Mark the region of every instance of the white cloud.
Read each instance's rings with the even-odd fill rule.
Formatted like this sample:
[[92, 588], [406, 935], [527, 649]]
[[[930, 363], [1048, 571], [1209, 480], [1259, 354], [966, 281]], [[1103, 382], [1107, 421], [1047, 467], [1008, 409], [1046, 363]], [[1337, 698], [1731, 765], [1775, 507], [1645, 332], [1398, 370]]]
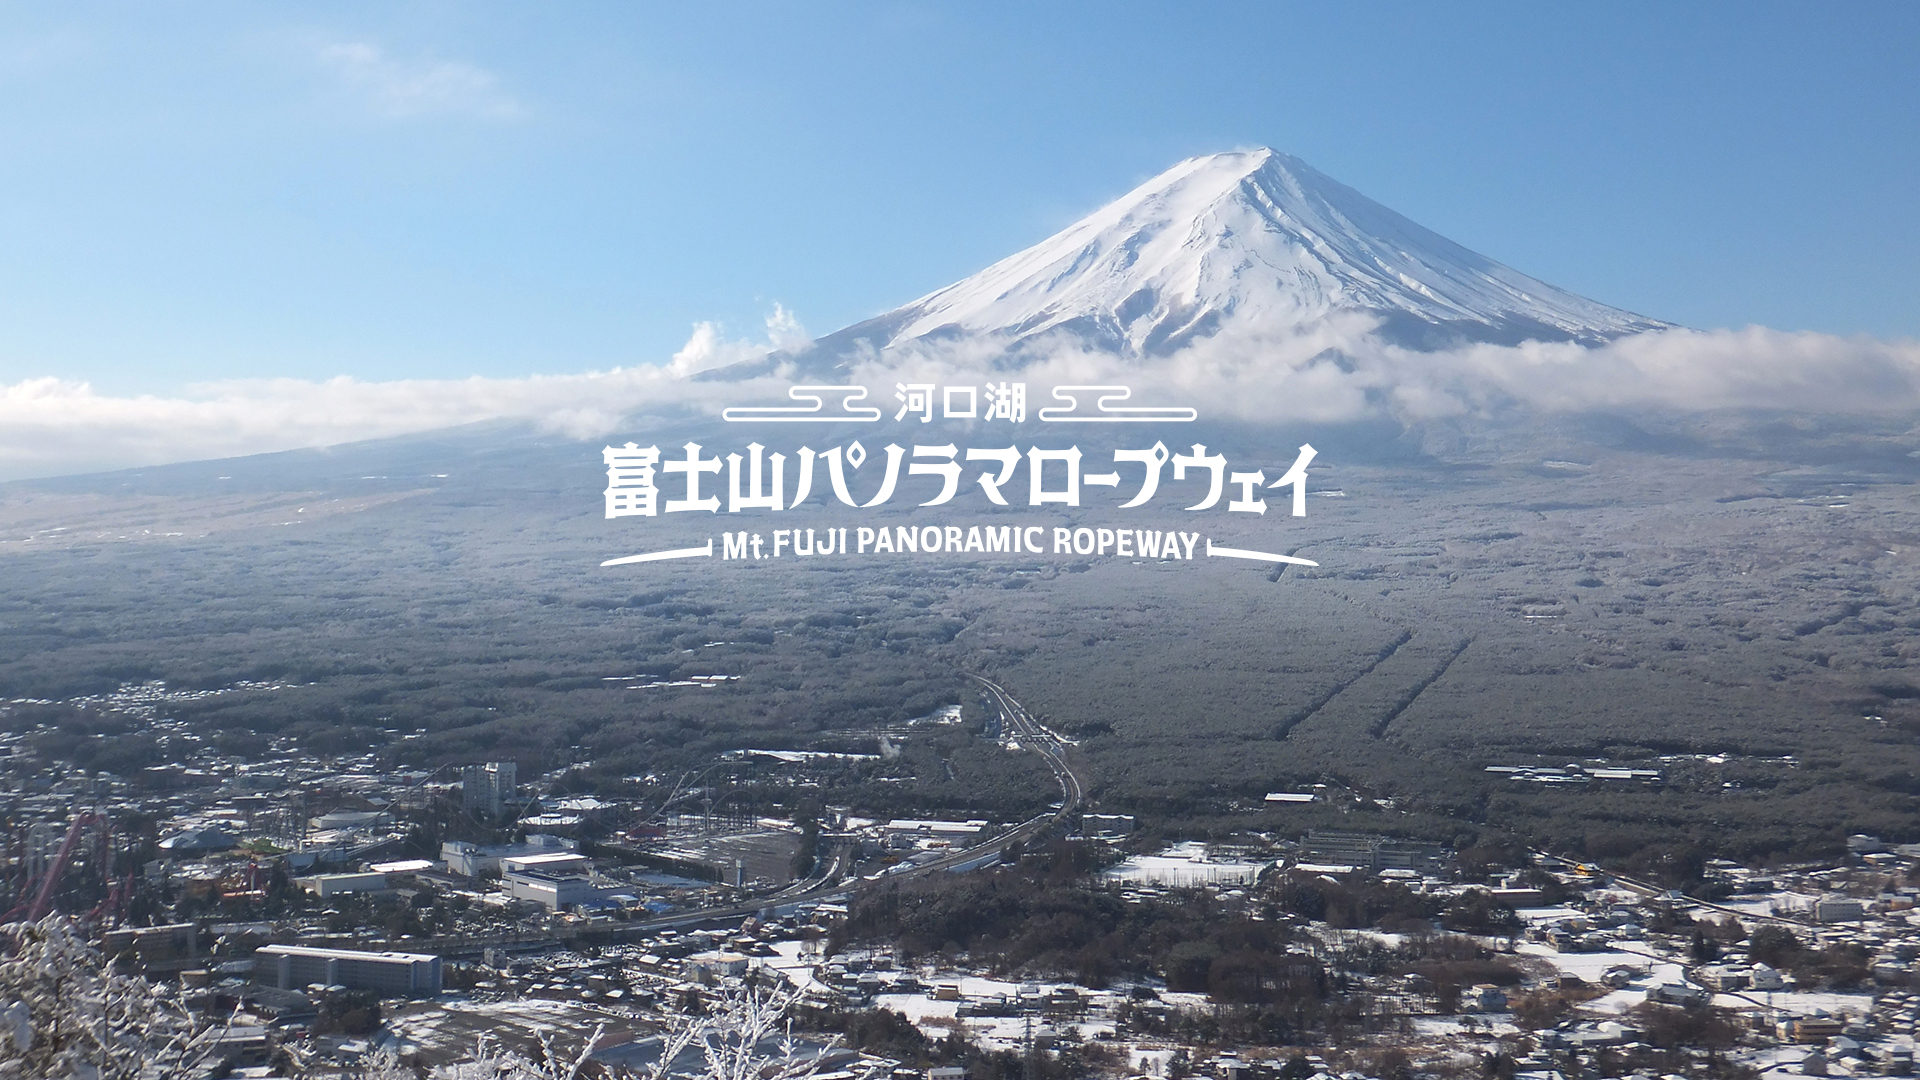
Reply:
[[404, 60], [390, 56], [379, 47], [365, 41], [330, 44], [319, 48], [319, 60], [338, 77], [343, 87], [381, 115], [397, 120], [436, 116], [460, 116], [498, 122], [518, 121], [528, 115], [527, 107], [501, 88], [495, 74], [475, 65], [457, 61], [426, 59]]
[[719, 323], [703, 321], [695, 325], [694, 332], [685, 346], [673, 356], [667, 370], [674, 374], [685, 376], [762, 356], [772, 350], [804, 344], [808, 339], [804, 329], [793, 314], [777, 302], [765, 321], [768, 339], [764, 344], [743, 340], [727, 340]]
[[[1752, 408], [1880, 416], [1920, 414], [1920, 343], [1759, 329], [1705, 332], [1675, 330], [1639, 335], [1596, 348], [1567, 344], [1473, 346], [1437, 353], [1416, 352], [1380, 343], [1367, 320], [1354, 317], [1282, 335], [1222, 334], [1168, 358], [1139, 362], [1064, 347], [1021, 372], [1037, 411], [1052, 385], [1113, 382], [1134, 387], [1134, 404], [1193, 405], [1207, 418], [1332, 422], [1387, 414], [1411, 421], [1523, 409], [1538, 413], [1647, 408], [1693, 411]], [[263, 379], [210, 384], [176, 397], [100, 395], [85, 383], [43, 377], [0, 388], [0, 477], [20, 477], [232, 456], [420, 432], [492, 419], [519, 419], [583, 440], [614, 433], [634, 414], [782, 401], [789, 381], [777, 376], [735, 384], [694, 381], [693, 373], [760, 356], [806, 339], [790, 313], [776, 305], [763, 342], [730, 340], [714, 324], [698, 324], [685, 346], [667, 364], [532, 378], [391, 381]], [[871, 360], [852, 376], [886, 400], [895, 381], [971, 384], [1010, 377], [991, 368], [992, 351], [976, 341]]]
[[[1751, 328], [1706, 332], [1678, 329], [1627, 337], [1596, 349], [1535, 343], [1509, 348], [1475, 347], [1444, 354], [1445, 367], [1426, 380], [1433, 389], [1464, 403], [1474, 403], [1473, 386], [1485, 382], [1524, 402], [1555, 411], [1646, 406], [1685, 410], [1750, 408], [1891, 416], [1920, 409], [1920, 343]], [[1414, 368], [1419, 354], [1394, 356], [1399, 370]]]
[[[1548, 413], [1645, 408], [1677, 410], [1760, 409], [1883, 416], [1920, 413], [1920, 342], [1784, 332], [1758, 327], [1707, 332], [1679, 329], [1635, 335], [1599, 347], [1534, 342], [1516, 346], [1475, 345], [1438, 352], [1419, 352], [1387, 344], [1374, 335], [1373, 320], [1356, 314], [1281, 333], [1226, 331], [1163, 359], [1130, 360], [1065, 346], [1043, 356], [1023, 373], [1030, 387], [1103, 382], [1131, 385], [1136, 403], [1194, 405], [1205, 416], [1246, 420], [1340, 421], [1385, 414], [1407, 421], [1497, 413], [1514, 407]], [[881, 356], [857, 369], [858, 381], [882, 386], [907, 371], [919, 382], [977, 381], [989, 368], [992, 351], [976, 341], [919, 348], [903, 356]]]
[[234, 380], [191, 387], [183, 395], [122, 397], [100, 394], [85, 382], [45, 377], [0, 387], [0, 480], [234, 456], [401, 435], [488, 420], [523, 420], [577, 439], [611, 434], [631, 415], [685, 408], [713, 411], [730, 404], [783, 395], [786, 385], [769, 380], [744, 383], [700, 383], [685, 376], [712, 364], [753, 359], [805, 337], [791, 313], [777, 305], [767, 321], [769, 339], [759, 343], [726, 339], [714, 325], [701, 323], [671, 364], [514, 379], [403, 380], [372, 382], [343, 377], [318, 382], [295, 379]]

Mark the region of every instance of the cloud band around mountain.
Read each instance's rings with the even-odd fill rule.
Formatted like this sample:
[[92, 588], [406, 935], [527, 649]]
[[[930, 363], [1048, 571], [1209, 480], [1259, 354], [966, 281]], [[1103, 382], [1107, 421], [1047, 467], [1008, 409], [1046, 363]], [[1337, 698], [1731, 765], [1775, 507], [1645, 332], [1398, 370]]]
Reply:
[[[1068, 345], [1042, 352], [1022, 372], [1029, 384], [1117, 382], [1156, 390], [1215, 419], [1337, 422], [1384, 415], [1406, 422], [1479, 415], [1491, 417], [1515, 409], [1554, 413], [1643, 409], [1700, 412], [1734, 409], [1764, 409], [1887, 417], [1920, 411], [1920, 343], [1767, 329], [1700, 331], [1676, 328], [1629, 335], [1597, 347], [1568, 342], [1528, 342], [1513, 346], [1475, 344], [1437, 351], [1420, 351], [1388, 343], [1374, 333], [1375, 321], [1347, 313], [1283, 335], [1223, 332], [1162, 359], [1122, 359]], [[858, 367], [859, 380], [876, 385], [900, 369], [917, 373], [920, 381], [977, 376], [993, 359], [990, 343], [964, 341], [914, 349], [907, 360], [881, 357]]]
[[[853, 380], [883, 391], [897, 379], [968, 384], [1014, 377], [1038, 388], [1069, 383], [1113, 382], [1199, 408], [1204, 418], [1249, 421], [1335, 422], [1388, 415], [1407, 422], [1528, 411], [1765, 409], [1890, 417], [1920, 412], [1920, 343], [1749, 328], [1735, 331], [1666, 330], [1629, 336], [1599, 347], [1541, 342], [1420, 352], [1383, 343], [1363, 317], [1340, 317], [1303, 330], [1273, 337], [1221, 334], [1159, 360], [1126, 360], [1069, 346], [1037, 356], [1018, 376], [993, 370], [991, 343], [959, 342], [883, 356], [856, 367]], [[0, 479], [236, 456], [415, 433], [488, 420], [523, 420], [576, 439], [634, 434], [632, 416], [686, 408], [711, 414], [728, 405], [780, 399], [788, 381], [776, 376], [746, 382], [703, 382], [688, 378], [693, 372], [763, 354], [791, 342], [798, 328], [778, 309], [767, 342], [729, 341], [712, 326], [701, 328], [669, 364], [566, 375], [398, 381], [263, 379], [210, 384], [178, 396], [112, 396], [75, 381], [40, 377], [0, 388]]]

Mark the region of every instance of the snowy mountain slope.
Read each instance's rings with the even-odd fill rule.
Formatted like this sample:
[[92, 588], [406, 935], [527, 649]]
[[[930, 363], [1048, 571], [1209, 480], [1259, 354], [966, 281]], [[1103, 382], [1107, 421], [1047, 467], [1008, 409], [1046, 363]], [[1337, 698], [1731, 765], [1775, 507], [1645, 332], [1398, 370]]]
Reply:
[[825, 374], [858, 355], [964, 338], [991, 340], [1013, 364], [1044, 339], [1069, 334], [1077, 344], [1130, 357], [1166, 355], [1235, 323], [1279, 331], [1344, 312], [1366, 312], [1381, 318], [1380, 334], [1403, 344], [1427, 349], [1467, 341], [1577, 340], [1594, 342], [1669, 325], [1595, 302], [1546, 284], [1447, 240], [1287, 155], [1261, 149], [1209, 155], [1182, 162], [1052, 237], [913, 303], [767, 360]]

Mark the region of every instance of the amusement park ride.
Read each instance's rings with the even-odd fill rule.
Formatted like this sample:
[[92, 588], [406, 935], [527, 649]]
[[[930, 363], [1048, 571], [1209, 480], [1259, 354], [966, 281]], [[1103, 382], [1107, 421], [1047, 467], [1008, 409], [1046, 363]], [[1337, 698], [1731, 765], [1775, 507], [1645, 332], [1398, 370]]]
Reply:
[[87, 923], [118, 920], [133, 887], [133, 875], [130, 868], [124, 877], [113, 877], [111, 866], [113, 827], [109, 818], [91, 811], [81, 811], [74, 816], [57, 851], [51, 859], [30, 859], [22, 861], [26, 871], [15, 894], [21, 901], [0, 917], [0, 922], [38, 921], [52, 910], [62, 882], [85, 833], [91, 828], [98, 829], [95, 864], [107, 889], [105, 897], [82, 918]]

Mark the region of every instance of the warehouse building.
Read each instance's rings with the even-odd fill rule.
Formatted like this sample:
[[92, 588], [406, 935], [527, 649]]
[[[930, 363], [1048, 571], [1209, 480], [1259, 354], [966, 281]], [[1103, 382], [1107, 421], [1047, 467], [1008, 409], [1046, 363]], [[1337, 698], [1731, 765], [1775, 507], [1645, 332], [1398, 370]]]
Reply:
[[1425, 842], [1392, 838], [1376, 835], [1315, 830], [1309, 833], [1302, 845], [1304, 858], [1315, 863], [1348, 865], [1374, 873], [1390, 869], [1430, 873], [1444, 865], [1446, 851], [1439, 845]]
[[294, 883], [314, 896], [323, 898], [348, 893], [364, 893], [385, 891], [388, 887], [386, 874], [378, 872], [319, 875], [297, 878]]
[[451, 873], [469, 877], [501, 872], [503, 858], [570, 852], [577, 850], [576, 842], [545, 834], [530, 834], [525, 844], [509, 845], [479, 845], [471, 843], [450, 841], [442, 843], [441, 856]]
[[299, 989], [316, 984], [372, 990], [386, 997], [432, 997], [442, 992], [442, 960], [434, 955], [394, 952], [371, 952], [275, 944], [264, 946], [256, 952], [256, 978], [280, 989]]
[[514, 899], [537, 903], [555, 912], [592, 903], [600, 899], [600, 891], [587, 876], [562, 872], [554, 872], [538, 869], [508, 871], [503, 875], [502, 883]]

